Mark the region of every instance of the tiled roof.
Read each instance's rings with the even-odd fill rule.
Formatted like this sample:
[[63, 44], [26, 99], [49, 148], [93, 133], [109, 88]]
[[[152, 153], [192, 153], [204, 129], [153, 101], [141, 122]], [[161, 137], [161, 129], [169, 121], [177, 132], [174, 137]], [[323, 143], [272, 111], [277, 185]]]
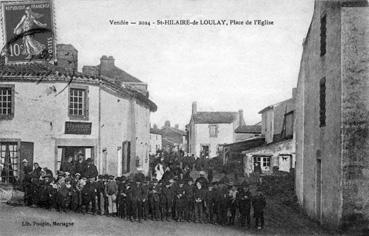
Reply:
[[167, 133], [168, 131], [171, 132], [177, 133], [182, 135], [185, 136], [186, 134], [186, 132], [182, 130], [172, 127], [170, 127], [164, 126], [161, 130], [162, 133], [165, 133], [163, 132]]
[[237, 119], [238, 113], [236, 112], [198, 112], [194, 114], [193, 113], [192, 118], [195, 124], [208, 124], [227, 123], [232, 123]]
[[69, 81], [72, 79], [82, 83], [91, 84], [103, 86], [108, 87], [113, 90], [124, 95], [128, 95], [136, 98], [145, 104], [148, 105], [151, 111], [156, 111], [157, 107], [155, 103], [150, 100], [149, 98], [138, 92], [134, 90], [128, 88], [124, 88], [102, 77], [84, 74], [79, 72], [71, 73], [60, 67], [55, 66], [49, 63], [26, 63], [24, 64], [0, 64], [0, 81], [24, 81], [28, 82], [47, 81]]
[[97, 75], [99, 72], [101, 76], [106, 77], [114, 82], [119, 83], [125, 82], [132, 83], [141, 83], [143, 82], [129, 74], [123, 70], [113, 65], [108, 69], [100, 70], [100, 65], [94, 66], [84, 65], [82, 69], [82, 70], [87, 72], [84, 72], [88, 74]]
[[162, 135], [162, 134], [161, 130], [153, 128], [150, 128], [150, 133], [155, 134]]
[[115, 66], [113, 68], [107, 71], [102, 71], [102, 75], [112, 78], [113, 78], [121, 82], [133, 82], [139, 83], [143, 82], [133, 76], [129, 74], [123, 70]]
[[273, 109], [279, 105], [293, 101], [293, 98], [292, 98], [285, 100], [275, 104], [271, 105], [270, 105], [266, 107], [257, 113], [261, 114], [268, 110]]
[[235, 133], [252, 133], [254, 134], [261, 133], [261, 126], [259, 125], [245, 125], [243, 126], [239, 126], [235, 131]]

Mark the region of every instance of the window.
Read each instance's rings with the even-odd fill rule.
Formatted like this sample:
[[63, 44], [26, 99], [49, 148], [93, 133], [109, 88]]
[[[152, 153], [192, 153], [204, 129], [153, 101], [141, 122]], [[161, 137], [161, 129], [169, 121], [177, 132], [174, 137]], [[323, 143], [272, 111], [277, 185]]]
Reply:
[[88, 120], [88, 99], [87, 95], [88, 91], [86, 86], [82, 88], [70, 88], [69, 93], [69, 115], [70, 119], [79, 119]]
[[323, 77], [320, 81], [320, 127], [322, 127], [326, 126], [326, 79], [324, 78]]
[[218, 131], [218, 126], [216, 125], [209, 125], [209, 133], [210, 137], [217, 137]]
[[0, 85], [0, 119], [12, 119], [14, 116], [14, 85]]
[[2, 183], [8, 183], [15, 184], [19, 176], [19, 172], [18, 170], [19, 164], [18, 151], [18, 147], [17, 143], [9, 142], [4, 142], [0, 143], [0, 166], [1, 174], [0, 178]]
[[261, 168], [262, 166], [262, 170], [268, 170], [271, 165], [271, 156], [255, 156], [253, 157], [254, 159], [254, 166], [257, 162]]
[[293, 111], [286, 113], [284, 116], [284, 126], [282, 132], [282, 138], [288, 138], [293, 136], [293, 132], [294, 118], [294, 112]]
[[320, 56], [324, 56], [326, 53], [326, 41], [327, 19], [326, 15], [325, 15], [321, 18], [320, 25]]
[[270, 157], [264, 157], [263, 160], [262, 166], [265, 167], [270, 167]]

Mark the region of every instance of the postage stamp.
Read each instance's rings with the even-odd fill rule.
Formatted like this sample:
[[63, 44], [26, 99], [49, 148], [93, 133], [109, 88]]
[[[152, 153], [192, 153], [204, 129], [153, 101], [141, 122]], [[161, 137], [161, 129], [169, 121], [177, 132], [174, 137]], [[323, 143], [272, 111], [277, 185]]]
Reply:
[[55, 46], [54, 23], [53, 9], [51, 0], [31, 1], [9, 1], [1, 2], [3, 31], [5, 46], [3, 49], [3, 53], [6, 57], [5, 63], [22, 63], [31, 61], [49, 60], [53, 60], [55, 55]]

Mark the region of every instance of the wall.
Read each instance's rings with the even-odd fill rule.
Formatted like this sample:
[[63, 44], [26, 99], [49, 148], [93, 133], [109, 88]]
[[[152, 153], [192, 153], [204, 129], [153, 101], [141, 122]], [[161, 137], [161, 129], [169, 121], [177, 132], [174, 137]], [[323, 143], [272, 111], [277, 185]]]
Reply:
[[342, 9], [342, 30], [341, 35], [342, 47], [341, 51], [342, 55], [342, 126], [343, 139], [342, 142], [343, 154], [342, 169], [344, 178], [343, 181], [343, 215], [341, 223], [345, 227], [353, 226], [357, 227], [361, 224], [367, 227], [369, 222], [369, 139], [369, 43], [369, 7], [349, 7]]
[[189, 125], [189, 153], [192, 155], [196, 155], [199, 151], [197, 150], [196, 139], [197, 138], [196, 135], [197, 131], [196, 126], [192, 120]]
[[265, 136], [265, 139], [267, 143], [269, 143], [273, 142], [274, 128], [274, 110], [272, 109], [270, 109], [262, 113], [262, 132]]
[[[89, 94], [89, 122], [92, 122], [92, 131], [91, 135], [68, 135], [64, 134], [64, 129], [65, 121], [69, 121], [68, 112], [68, 96], [69, 92], [68, 88], [61, 92], [67, 84], [62, 82], [52, 83], [42, 82], [38, 84], [30, 82], [0, 82], [0, 84], [15, 84], [15, 112], [13, 120], [0, 120], [0, 135], [1, 139], [19, 139], [22, 141], [34, 143], [34, 162], [38, 162], [42, 168], [46, 166], [55, 172], [56, 158], [56, 142], [65, 139], [75, 139], [79, 141], [84, 138], [89, 143], [96, 143], [98, 135], [97, 125], [98, 109], [98, 88], [93, 86], [88, 86]], [[53, 93], [53, 85], [57, 91]]]
[[150, 155], [155, 155], [157, 150], [161, 150], [162, 148], [162, 136], [158, 134], [150, 133]]
[[[341, 110], [340, 53], [340, 7], [335, 3], [317, 1], [310, 29], [305, 42], [300, 71], [298, 87], [298, 104], [295, 106], [301, 106], [297, 111], [297, 126], [296, 130], [297, 142], [297, 173], [303, 174], [302, 178], [297, 179], [297, 183], [303, 183], [303, 187], [298, 190], [298, 195], [308, 215], [315, 218], [325, 225], [337, 225], [341, 216], [342, 193], [340, 188], [341, 178], [341, 141], [340, 124]], [[320, 79], [326, 76], [326, 127], [320, 127], [319, 116], [319, 103]], [[320, 57], [320, 19], [323, 14], [327, 14], [327, 52], [325, 56]], [[317, 161], [321, 159], [321, 182], [317, 181]], [[320, 183], [321, 187], [321, 192], [319, 195], [318, 187]], [[304, 126], [302, 130], [300, 126]]]
[[233, 136], [234, 132], [233, 125], [232, 123], [228, 124], [217, 124], [218, 126], [218, 133], [217, 137], [210, 137], [209, 132], [209, 124], [196, 124], [196, 134], [195, 132], [196, 138], [196, 145], [195, 143], [196, 152], [194, 153], [196, 157], [200, 157], [201, 144], [205, 144], [210, 145], [209, 150], [209, 157], [211, 158], [216, 156], [217, 154], [217, 146], [220, 144], [232, 143], [233, 141]]
[[150, 134], [150, 112], [148, 108], [144, 106], [140, 103], [136, 103], [136, 110], [135, 108], [136, 116], [136, 120], [135, 118], [136, 126], [136, 155], [139, 159], [139, 166], [142, 171], [146, 176], [149, 172], [149, 156]]
[[304, 94], [306, 79], [306, 74], [305, 70], [307, 59], [308, 54], [304, 46], [302, 58], [300, 64], [300, 69], [298, 78], [298, 82], [296, 91], [295, 112], [294, 133], [294, 137], [296, 144], [296, 157], [295, 180], [295, 190], [298, 201], [301, 206], [303, 205], [304, 191], [303, 193], [304, 186], [303, 188], [304, 182], [304, 150], [305, 144], [304, 146], [305, 126], [304, 127], [305, 120], [305, 116], [304, 112], [305, 106], [305, 99]]
[[[113, 95], [104, 90], [101, 90], [101, 153], [100, 154], [102, 161], [100, 165], [100, 172], [103, 174], [108, 173], [116, 176], [121, 173], [118, 173], [118, 168], [122, 170], [122, 155], [119, 151], [122, 147], [122, 143], [125, 141], [130, 141], [130, 132], [129, 121], [127, 117], [129, 117], [129, 100], [120, 98]], [[106, 150], [106, 154], [104, 156], [102, 153], [103, 150]]]
[[273, 110], [274, 110], [273, 118], [274, 122], [273, 127], [273, 135], [279, 134], [282, 132], [284, 120], [284, 115], [289, 112], [293, 110], [294, 110], [294, 99], [289, 99], [287, 100], [282, 102], [276, 105], [275, 106]]
[[[275, 166], [279, 167], [282, 163], [281, 171], [289, 172], [290, 167], [295, 168], [295, 145], [294, 140], [290, 139], [275, 143], [264, 145], [241, 152], [244, 156], [245, 174], [249, 174], [253, 172], [253, 160], [252, 155], [260, 155], [271, 156], [271, 166], [270, 170], [272, 170], [272, 167]], [[292, 162], [290, 158], [286, 161], [289, 163], [292, 163], [292, 166], [286, 166], [283, 160], [278, 156], [283, 154], [292, 155]]]
[[[11, 139], [17, 139], [21, 141], [34, 143], [34, 162], [38, 162], [43, 167], [48, 166], [54, 173], [56, 169], [57, 150], [57, 146], [94, 146], [95, 163], [100, 173], [104, 172], [109, 174], [118, 175], [122, 167], [121, 155], [122, 142], [127, 141], [131, 141], [132, 131], [132, 126], [129, 120], [133, 117], [135, 124], [134, 137], [135, 145], [130, 146], [136, 149], [131, 151], [137, 155], [140, 159], [140, 163], [144, 172], [148, 174], [149, 130], [149, 122], [150, 112], [148, 108], [139, 103], [134, 102], [136, 116], [131, 116], [130, 103], [128, 98], [123, 98], [117, 95], [113, 95], [101, 88], [101, 123], [100, 127], [101, 133], [101, 148], [99, 148], [99, 88], [96, 86], [83, 84], [73, 83], [69, 86], [83, 86], [88, 88], [88, 103], [89, 111], [88, 120], [83, 120], [83, 122], [92, 122], [91, 135], [78, 135], [64, 134], [65, 121], [70, 121], [68, 114], [69, 88], [65, 88], [68, 82], [42, 82], [38, 84], [30, 82], [0, 82], [0, 84], [15, 84], [15, 112], [13, 120], [0, 120], [0, 139], [5, 141]], [[131, 156], [132, 166], [136, 167], [135, 156]], [[102, 150], [106, 150], [106, 154], [102, 155]]]
[[250, 133], [236, 133], [235, 136], [235, 142], [243, 141], [250, 138], [259, 136], [261, 135]]

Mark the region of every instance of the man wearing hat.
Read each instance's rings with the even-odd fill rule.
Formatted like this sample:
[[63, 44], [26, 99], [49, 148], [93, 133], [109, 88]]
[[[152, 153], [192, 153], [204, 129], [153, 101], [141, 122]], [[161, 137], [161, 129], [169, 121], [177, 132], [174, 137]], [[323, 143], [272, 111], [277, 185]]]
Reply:
[[159, 185], [157, 179], [155, 179], [152, 181], [152, 185], [150, 189], [150, 194], [151, 204], [150, 202], [152, 212], [152, 216], [151, 216], [153, 220], [159, 220], [160, 216], [161, 218], [160, 209], [160, 194], [161, 190]]
[[188, 222], [193, 221], [194, 211], [194, 194], [193, 190], [194, 190], [193, 180], [192, 178], [188, 178], [185, 183], [185, 195], [186, 193], [185, 202], [185, 218]]
[[146, 220], [147, 220], [149, 212], [149, 199], [148, 201], [149, 195], [149, 181], [147, 179], [143, 182], [142, 187], [142, 203], [143, 219]]
[[265, 198], [260, 189], [257, 190], [257, 195], [253, 198], [252, 202], [254, 213], [255, 223], [255, 227], [260, 230], [261, 229], [264, 227], [264, 209], [266, 206], [266, 202]]
[[104, 201], [105, 195], [105, 179], [103, 175], [98, 175], [98, 179], [96, 183], [95, 182], [96, 187], [97, 203], [97, 210], [99, 215], [104, 215], [105, 213], [105, 204], [104, 206], [105, 200]]
[[93, 160], [90, 158], [86, 160], [87, 165], [86, 166], [84, 172], [84, 176], [86, 176], [88, 178], [96, 178], [98, 175], [97, 167], [93, 164]]
[[32, 204], [31, 199], [32, 188], [31, 187], [31, 179], [32, 165], [31, 167], [26, 159], [25, 158], [22, 162], [23, 166], [22, 164], [23, 176], [22, 185], [24, 193], [24, 204], [28, 206]]
[[76, 173], [80, 173], [82, 177], [84, 177], [85, 169], [86, 165], [84, 159], [84, 155], [81, 153], [80, 153], [77, 155], [78, 161], [74, 163], [75, 167], [74, 166], [75, 170]]
[[250, 228], [250, 217], [251, 205], [252, 197], [251, 193], [248, 188], [248, 186], [246, 182], [243, 182], [240, 190], [237, 197], [238, 201], [238, 206], [240, 214], [240, 218], [241, 226], [245, 226], [245, 220], [247, 223], [248, 228]]
[[127, 184], [127, 179], [125, 176], [121, 176], [120, 179], [120, 181], [118, 185], [118, 192], [119, 198], [118, 211], [119, 215], [121, 218], [125, 218], [129, 216], [128, 215], [127, 208], [128, 210], [127, 203], [127, 188], [128, 182]]
[[108, 200], [108, 210], [109, 216], [116, 216], [117, 212], [116, 199], [118, 191], [118, 186], [115, 180], [113, 175], [110, 175], [107, 183], [105, 186], [105, 194]]
[[40, 183], [40, 188], [39, 197], [40, 195], [39, 202], [39, 206], [42, 207], [49, 209], [51, 205], [49, 204], [51, 203], [50, 198], [50, 188], [52, 188], [52, 186], [50, 184], [50, 180], [51, 176], [46, 174], [42, 176], [42, 180]]
[[220, 181], [217, 190], [217, 208], [218, 224], [223, 225], [225, 225], [227, 222], [227, 199], [228, 191], [226, 185], [225, 186], [224, 182]]
[[186, 194], [184, 184], [183, 180], [179, 181], [178, 186], [176, 189], [175, 194], [175, 207], [176, 219], [178, 222], [182, 222], [185, 218], [184, 214], [185, 204], [185, 198]]
[[207, 188], [208, 184], [208, 181], [205, 176], [205, 171], [201, 171], [199, 172], [200, 176], [200, 177], [196, 179], [195, 183], [200, 182], [202, 187], [205, 188]]
[[82, 209], [83, 213], [88, 213], [90, 202], [92, 206], [91, 212], [92, 210], [92, 214], [96, 214], [96, 191], [97, 193], [96, 187], [94, 183], [94, 178], [89, 178], [86, 183], [82, 190]]
[[209, 223], [214, 224], [215, 222], [214, 215], [216, 204], [216, 194], [214, 188], [214, 186], [211, 182], [208, 186], [208, 191], [206, 191], [205, 202], [205, 207], [206, 211], [207, 219]]

